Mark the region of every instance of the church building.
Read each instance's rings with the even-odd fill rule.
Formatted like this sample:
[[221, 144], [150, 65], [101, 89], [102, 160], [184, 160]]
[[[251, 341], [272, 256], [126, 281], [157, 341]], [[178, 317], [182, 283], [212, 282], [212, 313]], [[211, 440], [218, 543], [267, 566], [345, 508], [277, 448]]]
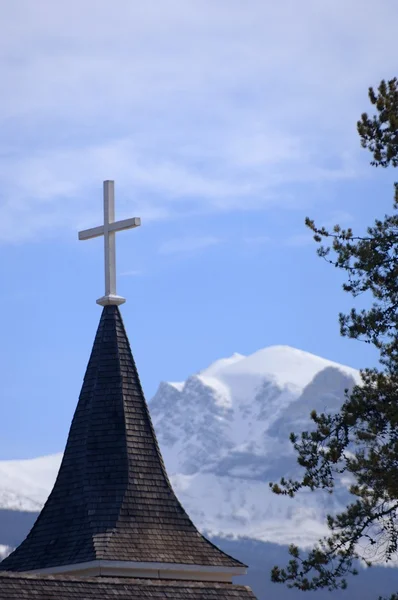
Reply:
[[161, 455], [119, 308], [124, 301], [116, 292], [115, 255], [115, 235], [117, 231], [139, 226], [141, 221], [137, 218], [114, 222], [114, 183], [107, 180], [104, 184], [104, 225], [79, 233], [81, 240], [103, 235], [105, 248], [105, 295], [96, 302], [103, 307], [101, 316], [59, 472], [51, 493], [27, 538], [0, 565], [0, 600], [128, 600], [132, 599], [187, 600], [246, 600], [256, 598], [248, 587], [232, 583], [233, 578], [246, 573], [246, 566], [222, 551], [199, 533], [173, 492]]

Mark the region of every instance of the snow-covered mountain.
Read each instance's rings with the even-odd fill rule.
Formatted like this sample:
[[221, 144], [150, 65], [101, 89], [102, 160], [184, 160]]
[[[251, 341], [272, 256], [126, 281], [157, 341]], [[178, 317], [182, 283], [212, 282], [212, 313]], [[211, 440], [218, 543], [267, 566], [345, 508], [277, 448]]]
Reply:
[[[333, 411], [341, 405], [345, 390], [361, 380], [355, 370], [286, 346], [274, 346], [259, 351], [249, 356], [238, 354], [218, 361], [181, 383], [162, 383], [150, 404], [150, 410], [166, 465], [176, 493], [199, 528], [210, 536], [233, 537], [241, 536], [282, 544], [295, 542], [304, 547], [315, 541], [324, 531], [324, 517], [326, 513], [338, 509], [344, 498], [345, 490], [343, 484], [334, 495], [303, 493], [294, 500], [275, 496], [270, 491], [268, 482], [278, 480], [283, 475], [293, 475], [298, 469], [288, 437], [291, 431], [299, 432], [310, 426], [309, 414], [312, 409]], [[24, 511], [38, 511], [45, 500], [55, 479], [62, 455], [58, 454], [31, 460], [0, 462], [0, 508]]]

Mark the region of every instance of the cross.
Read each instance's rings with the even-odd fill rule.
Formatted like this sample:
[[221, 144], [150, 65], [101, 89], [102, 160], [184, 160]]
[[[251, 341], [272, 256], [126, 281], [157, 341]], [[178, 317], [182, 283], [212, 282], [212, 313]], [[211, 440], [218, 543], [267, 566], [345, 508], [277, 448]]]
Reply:
[[87, 240], [104, 235], [105, 271], [105, 295], [96, 301], [102, 306], [111, 305], [119, 305], [125, 302], [124, 298], [116, 294], [116, 259], [115, 232], [137, 227], [141, 225], [141, 218], [131, 218], [119, 221], [115, 221], [115, 208], [114, 181], [106, 180], [103, 184], [104, 212], [104, 225], [79, 232], [78, 236], [79, 240]]

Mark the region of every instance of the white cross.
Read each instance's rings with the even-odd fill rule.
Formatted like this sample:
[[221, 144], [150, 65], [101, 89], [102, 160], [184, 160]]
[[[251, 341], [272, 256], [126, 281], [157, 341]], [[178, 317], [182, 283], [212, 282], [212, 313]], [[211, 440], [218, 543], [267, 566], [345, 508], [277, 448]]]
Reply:
[[104, 200], [104, 225], [79, 232], [78, 236], [80, 240], [88, 240], [103, 235], [104, 239], [105, 263], [105, 295], [96, 301], [102, 306], [109, 305], [119, 305], [125, 302], [124, 298], [116, 294], [116, 259], [115, 236], [115, 232], [137, 227], [141, 225], [141, 218], [131, 218], [115, 222], [114, 181], [107, 180], [103, 182]]

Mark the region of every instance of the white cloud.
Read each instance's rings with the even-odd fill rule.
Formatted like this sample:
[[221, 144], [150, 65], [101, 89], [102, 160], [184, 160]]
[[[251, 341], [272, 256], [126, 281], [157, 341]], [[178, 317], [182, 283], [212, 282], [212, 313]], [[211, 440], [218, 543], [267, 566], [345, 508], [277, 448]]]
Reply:
[[115, 178], [121, 195], [120, 212], [137, 209], [146, 220], [203, 212], [261, 209], [298, 202], [286, 187], [355, 177], [360, 169], [357, 163], [359, 148], [354, 122], [367, 104], [367, 86], [395, 73], [394, 53], [395, 25], [398, 7], [393, 0], [386, 0], [383, 11], [374, 11], [370, 0], [353, 0], [348, 4], [342, 0], [281, 0], [278, 4], [254, 0], [249, 5], [239, 0], [195, 0], [183, 3], [179, 0], [148, 0], [143, 4], [120, 0], [114, 12], [105, 0], [59, 3], [48, 0], [15, 0], [4, 7], [0, 59], [4, 92], [0, 98], [0, 121], [4, 146], [0, 150], [0, 217], [2, 221], [0, 240], [23, 239], [58, 228], [71, 230], [101, 214], [98, 191], [104, 178]]
[[202, 237], [189, 237], [173, 239], [163, 243], [159, 249], [160, 254], [170, 254], [193, 253], [200, 251], [219, 244], [221, 241], [219, 238], [211, 236], [206, 236]]

